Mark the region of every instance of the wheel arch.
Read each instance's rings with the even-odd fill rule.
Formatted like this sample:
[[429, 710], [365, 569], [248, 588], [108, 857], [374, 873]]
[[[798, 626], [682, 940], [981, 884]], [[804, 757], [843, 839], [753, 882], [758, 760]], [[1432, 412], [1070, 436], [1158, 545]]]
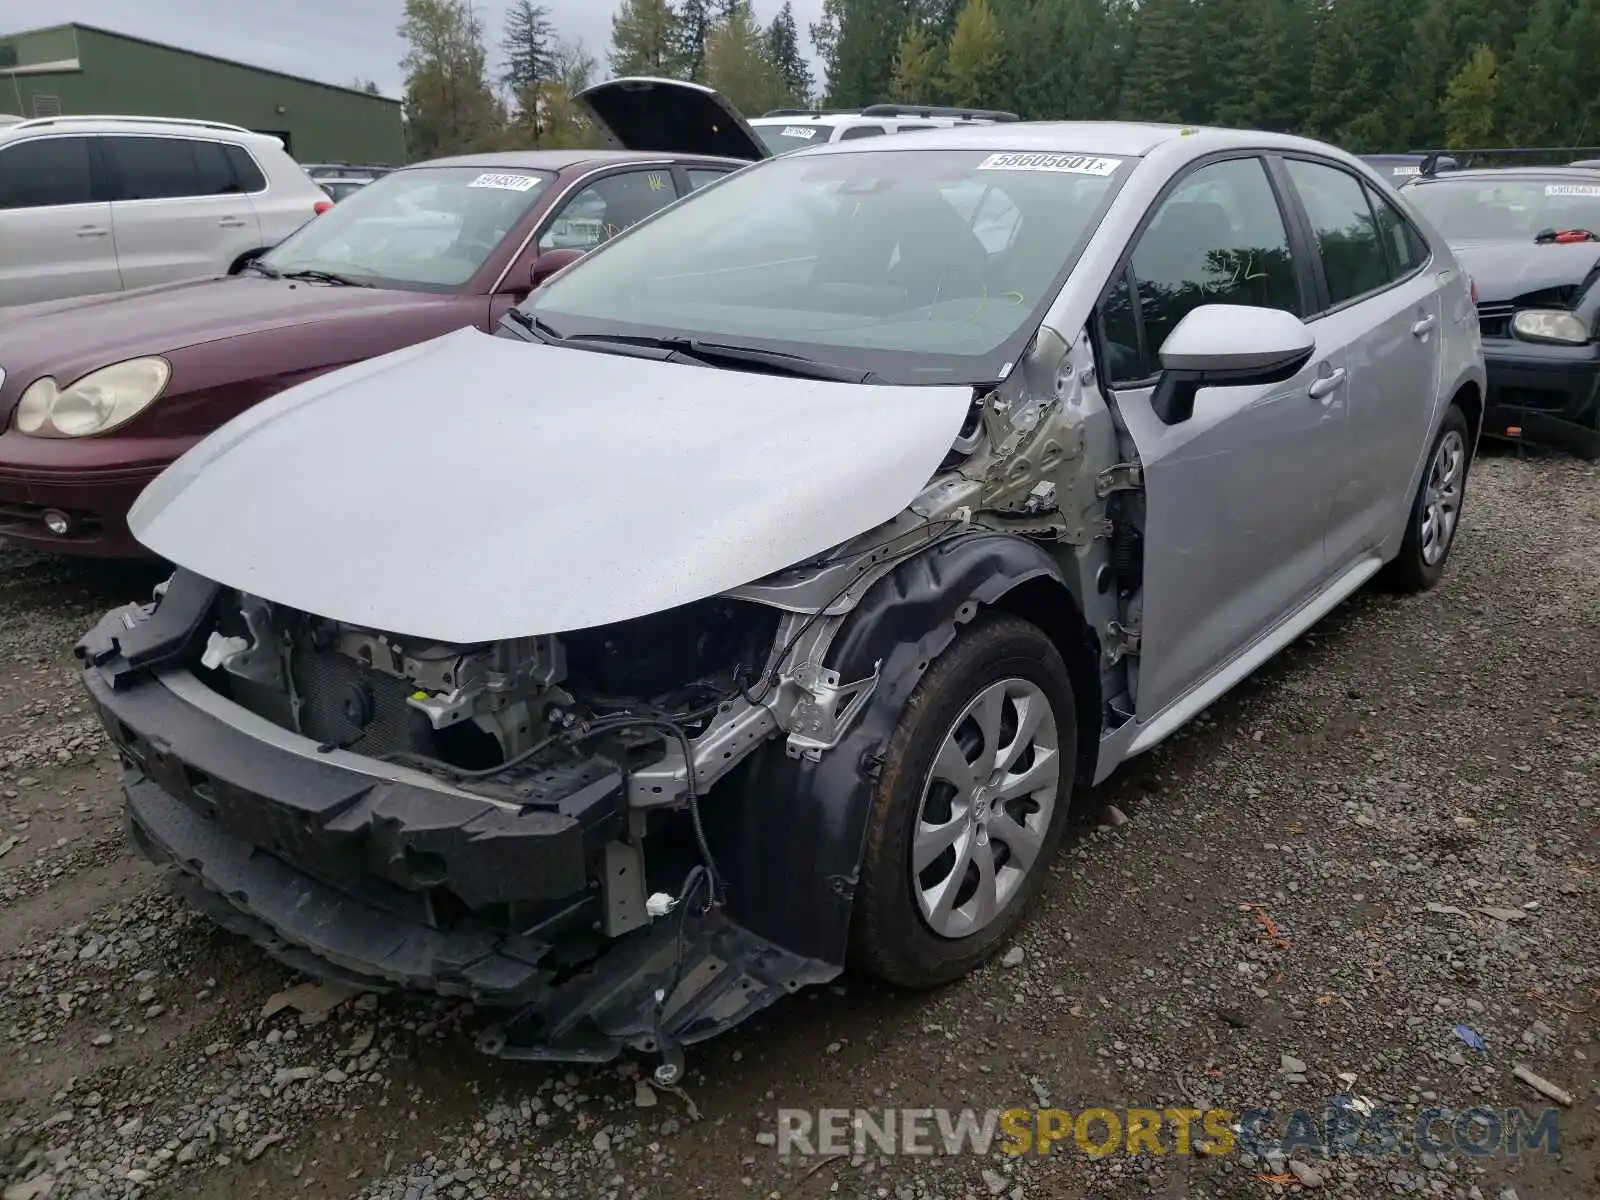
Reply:
[[769, 741], [710, 808], [707, 831], [728, 884], [728, 914], [739, 924], [795, 953], [843, 966], [872, 805], [882, 777], [888, 743], [909, 698], [930, 665], [985, 608], [1034, 622], [1061, 650], [1074, 688], [1079, 734], [1078, 779], [1092, 772], [1099, 741], [1098, 658], [1060, 567], [1044, 548], [1014, 535], [983, 532], [945, 541], [902, 563], [871, 587], [845, 620], [826, 659], [845, 683], [879, 672], [872, 698], [838, 744], [815, 759], [789, 757], [781, 740]]
[[1484, 409], [1484, 399], [1482, 390], [1477, 382], [1469, 379], [1461, 384], [1452, 396], [1452, 403], [1460, 407], [1467, 419], [1470, 435], [1470, 442], [1473, 447], [1477, 446], [1483, 423]]
[[227, 275], [237, 275], [246, 265], [266, 252], [269, 247], [260, 247], [240, 254], [228, 268]]

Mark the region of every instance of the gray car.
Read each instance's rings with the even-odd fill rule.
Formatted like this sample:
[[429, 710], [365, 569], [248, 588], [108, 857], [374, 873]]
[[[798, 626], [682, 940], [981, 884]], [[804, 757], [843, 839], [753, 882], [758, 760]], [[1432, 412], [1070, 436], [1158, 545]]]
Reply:
[[[86, 686], [124, 760], [131, 838], [204, 909], [290, 964], [366, 986], [432, 988], [499, 1012], [479, 1044], [507, 1056], [602, 1060], [628, 1047], [662, 1056], [658, 1079], [678, 1079], [682, 1045], [712, 1036], [782, 996], [855, 968], [910, 988], [950, 981], [997, 953], [1041, 886], [1075, 797], [1173, 733], [1374, 576], [1412, 592], [1439, 581], [1455, 537], [1483, 405], [1484, 365], [1469, 287], [1448, 248], [1376, 173], [1336, 148], [1278, 134], [1129, 124], [998, 124], [802, 150], [735, 171], [621, 233], [535, 290], [494, 335], [461, 331], [309, 382], [258, 405], [191, 450], [140, 497], [129, 524], [177, 569], [155, 602], [112, 612], [80, 643]], [[594, 117], [635, 149], [767, 155], [715, 92], [633, 79], [587, 93]]]

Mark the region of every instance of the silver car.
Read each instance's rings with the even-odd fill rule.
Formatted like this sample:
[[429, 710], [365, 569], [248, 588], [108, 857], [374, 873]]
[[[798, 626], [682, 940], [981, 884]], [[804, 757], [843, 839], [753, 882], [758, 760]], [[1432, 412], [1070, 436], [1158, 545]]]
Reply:
[[[129, 524], [178, 569], [155, 602], [112, 612], [80, 644], [87, 687], [125, 761], [131, 837], [207, 911], [291, 964], [372, 987], [429, 987], [499, 1011], [480, 1045], [511, 1057], [606, 1059], [627, 1046], [662, 1055], [658, 1078], [677, 1079], [681, 1050], [799, 988], [856, 968], [912, 988], [954, 979], [998, 951], [1043, 883], [1074, 798], [1178, 729], [1374, 576], [1408, 592], [1432, 587], [1447, 568], [1482, 416], [1484, 367], [1469, 285], [1446, 246], [1369, 167], [1326, 144], [1272, 134], [1134, 124], [997, 124], [799, 151], [734, 172], [620, 234], [531, 293], [494, 336], [464, 330], [315, 380], [256, 406], [188, 453], [141, 496]], [[766, 155], [738, 117], [705, 88], [637, 79], [587, 93], [594, 117], [635, 149]]]
[[64, 116], [26, 120], [0, 127], [0, 301], [0, 307], [119, 291], [236, 271], [333, 203], [288, 155], [277, 138], [225, 123], [147, 117]]

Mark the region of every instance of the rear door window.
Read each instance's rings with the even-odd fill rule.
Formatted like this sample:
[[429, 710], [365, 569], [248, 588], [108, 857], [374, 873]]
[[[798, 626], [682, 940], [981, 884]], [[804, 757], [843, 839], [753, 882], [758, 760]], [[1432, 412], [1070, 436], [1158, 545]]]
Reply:
[[724, 177], [729, 171], [724, 169], [698, 168], [690, 167], [686, 172], [690, 191], [698, 190], [699, 188]]
[[95, 200], [89, 138], [81, 137], [52, 137], [21, 141], [0, 149], [0, 209], [51, 207], [89, 203]]
[[202, 188], [199, 167], [190, 141], [175, 137], [104, 137], [102, 141], [113, 183], [112, 200], [142, 200], [199, 196], [209, 194]]
[[1375, 215], [1393, 278], [1400, 278], [1419, 267], [1427, 260], [1429, 252], [1424, 239], [1414, 226], [1391, 204], [1371, 188], [1367, 188], [1367, 197]]
[[1289, 158], [1285, 166], [1312, 225], [1331, 303], [1335, 306], [1386, 286], [1391, 278], [1377, 224], [1363, 184], [1354, 175], [1327, 165]]

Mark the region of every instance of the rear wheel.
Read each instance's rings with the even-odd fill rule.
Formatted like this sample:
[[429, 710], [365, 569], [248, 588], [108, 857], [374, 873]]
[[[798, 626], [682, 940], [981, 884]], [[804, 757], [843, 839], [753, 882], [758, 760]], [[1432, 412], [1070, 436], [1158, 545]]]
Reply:
[[890, 982], [909, 987], [930, 987], [961, 976], [992, 956], [1016, 926], [1041, 885], [1065, 827], [1076, 763], [1076, 722], [1072, 686], [1059, 652], [1039, 629], [1015, 617], [995, 616], [968, 628], [926, 672], [892, 736], [876, 793], [853, 927], [853, 965]]
[[1406, 532], [1399, 552], [1386, 569], [1385, 581], [1396, 591], [1419, 592], [1432, 588], [1443, 574], [1459, 525], [1470, 464], [1469, 425], [1460, 407], [1452, 404], [1435, 440], [1408, 517]]

